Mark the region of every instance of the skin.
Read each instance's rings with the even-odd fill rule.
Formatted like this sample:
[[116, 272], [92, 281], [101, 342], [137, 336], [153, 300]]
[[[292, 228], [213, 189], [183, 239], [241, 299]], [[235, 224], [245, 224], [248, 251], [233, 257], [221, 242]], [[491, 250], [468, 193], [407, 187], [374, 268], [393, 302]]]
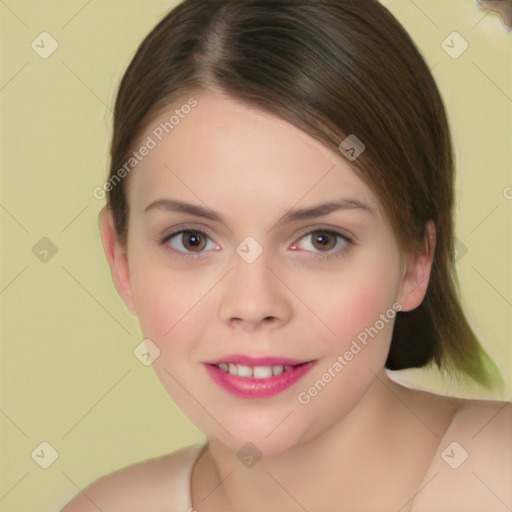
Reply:
[[[130, 310], [138, 316], [143, 334], [157, 345], [162, 353], [152, 364], [165, 389], [184, 413], [208, 436], [209, 445], [194, 467], [192, 478], [193, 506], [202, 511], [304, 510], [351, 510], [410, 510], [410, 503], [458, 406], [456, 401], [405, 388], [389, 379], [384, 370], [394, 322], [390, 321], [306, 406], [297, 401], [298, 392], [307, 391], [366, 328], [374, 325], [397, 302], [405, 312], [416, 308], [425, 297], [435, 246], [435, 227], [429, 222], [425, 241], [415, 254], [403, 254], [375, 195], [353, 172], [348, 161], [291, 125], [236, 102], [218, 92], [197, 97], [198, 105], [131, 173], [128, 184], [129, 224], [127, 248], [118, 245], [110, 212], [105, 208], [99, 216], [102, 238], [117, 290]], [[281, 356], [317, 362], [311, 372], [292, 387], [272, 398], [238, 399], [212, 383], [203, 363], [234, 353]], [[305, 208], [342, 198], [361, 202], [370, 209], [346, 209], [308, 220], [278, 225], [278, 220], [290, 209]], [[161, 198], [186, 201], [221, 213], [222, 223], [189, 214], [145, 208]], [[197, 252], [180, 234], [162, 246], [161, 239], [178, 229], [195, 229], [209, 235], [197, 260], [182, 256]], [[250, 235], [264, 250], [258, 259], [249, 265], [235, 250]], [[242, 465], [235, 455], [250, 440], [264, 456], [252, 469]], [[316, 230], [337, 232], [354, 240], [354, 245], [332, 235], [327, 250], [309, 234]], [[142, 141], [174, 111], [164, 112], [143, 134]]]

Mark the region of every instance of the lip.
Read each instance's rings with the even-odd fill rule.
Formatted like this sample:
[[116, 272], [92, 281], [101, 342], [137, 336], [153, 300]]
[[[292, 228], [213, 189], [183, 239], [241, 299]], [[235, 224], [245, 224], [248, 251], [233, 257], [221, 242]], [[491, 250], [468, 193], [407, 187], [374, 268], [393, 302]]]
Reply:
[[[216, 364], [228, 361], [220, 359], [219, 363], [205, 363], [205, 367], [208, 374], [217, 385], [228, 392], [237, 397], [249, 399], [268, 398], [272, 397], [284, 391], [292, 386], [308, 373], [317, 361], [292, 363], [292, 368], [276, 376], [260, 379], [241, 377], [227, 373], [220, 369]], [[248, 366], [270, 366], [282, 364], [282, 361], [293, 361], [293, 360], [282, 358], [263, 358], [259, 359], [249, 358], [252, 361], [258, 360], [259, 364], [252, 363]], [[260, 361], [279, 361], [274, 364], [268, 363], [264, 364]], [[235, 364], [248, 364], [240, 362]]]
[[237, 364], [249, 366], [267, 366], [286, 365], [293, 366], [309, 362], [309, 361], [276, 356], [277, 357], [253, 357], [241, 354], [231, 354], [233, 355], [228, 355], [213, 361], [208, 361], [207, 364], [217, 365], [222, 363], [233, 364]]

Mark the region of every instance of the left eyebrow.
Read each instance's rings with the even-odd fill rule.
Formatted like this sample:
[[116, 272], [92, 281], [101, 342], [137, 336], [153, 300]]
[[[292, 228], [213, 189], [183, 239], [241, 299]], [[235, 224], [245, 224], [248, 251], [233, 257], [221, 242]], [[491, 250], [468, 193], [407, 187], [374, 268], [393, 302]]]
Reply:
[[[275, 227], [288, 223], [307, 220], [327, 215], [337, 211], [357, 210], [368, 213], [372, 215], [377, 215], [374, 208], [356, 199], [341, 199], [302, 209], [290, 210], [281, 217], [274, 226]], [[199, 205], [171, 199], [160, 199], [152, 203], [145, 209], [145, 213], [153, 209], [175, 212], [187, 213], [225, 224], [224, 220], [220, 213], [210, 210]]]
[[376, 212], [374, 208], [356, 199], [340, 199], [335, 201], [330, 202], [302, 209], [298, 209], [289, 211], [277, 222], [275, 226], [290, 222], [308, 220], [318, 217], [324, 216], [337, 211], [358, 210], [368, 213], [372, 215], [376, 215]]

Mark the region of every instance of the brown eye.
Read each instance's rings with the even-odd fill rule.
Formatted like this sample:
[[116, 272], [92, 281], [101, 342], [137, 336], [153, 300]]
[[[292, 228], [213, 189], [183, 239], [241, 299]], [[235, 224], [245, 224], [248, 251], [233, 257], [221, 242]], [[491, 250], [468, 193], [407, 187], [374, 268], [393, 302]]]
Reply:
[[303, 235], [291, 248], [292, 250], [310, 253], [313, 258], [320, 258], [324, 261], [333, 258], [340, 257], [346, 255], [352, 246], [355, 245], [352, 239], [338, 232], [327, 230], [316, 230]]
[[220, 250], [220, 248], [212, 241], [208, 235], [201, 231], [188, 229], [175, 232], [165, 237], [161, 242], [167, 251], [186, 257], [198, 257], [212, 250]]
[[195, 252], [200, 252], [205, 248], [207, 236], [202, 233], [198, 232], [190, 231], [185, 231], [181, 234], [183, 247], [188, 251]]
[[321, 251], [327, 251], [331, 250], [336, 247], [337, 241], [337, 237], [335, 234], [325, 231], [316, 231], [311, 233], [312, 245], [317, 249]]

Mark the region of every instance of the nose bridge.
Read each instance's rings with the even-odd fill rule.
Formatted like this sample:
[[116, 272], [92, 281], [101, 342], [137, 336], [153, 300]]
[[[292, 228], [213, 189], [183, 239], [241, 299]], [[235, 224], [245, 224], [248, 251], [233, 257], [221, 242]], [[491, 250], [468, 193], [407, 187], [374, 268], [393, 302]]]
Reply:
[[250, 241], [246, 244], [242, 242], [237, 249], [237, 253], [234, 258], [234, 266], [226, 280], [220, 306], [219, 312], [222, 322], [241, 323], [247, 326], [254, 327], [263, 322], [272, 319], [272, 324], [282, 324], [288, 322], [291, 314], [291, 305], [289, 297], [284, 286], [269, 268], [269, 258], [265, 251], [257, 251]]

